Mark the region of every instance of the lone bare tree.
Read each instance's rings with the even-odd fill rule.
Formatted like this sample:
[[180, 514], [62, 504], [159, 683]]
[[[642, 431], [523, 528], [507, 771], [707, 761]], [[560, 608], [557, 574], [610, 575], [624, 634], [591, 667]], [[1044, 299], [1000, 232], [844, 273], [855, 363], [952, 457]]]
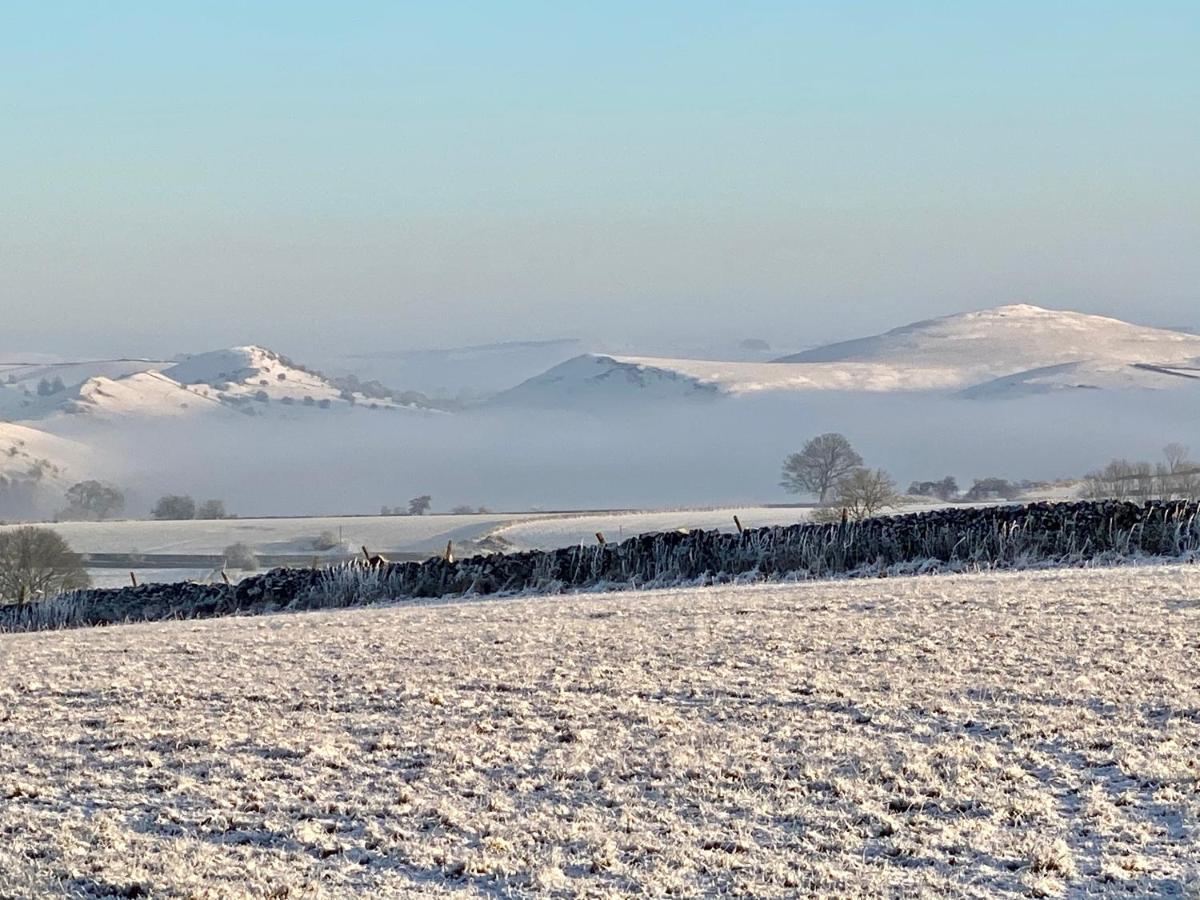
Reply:
[[872, 517], [887, 507], [896, 505], [898, 498], [895, 484], [886, 471], [880, 469], [872, 470], [864, 468], [856, 468], [840, 480], [836, 486], [835, 497], [838, 505], [845, 511], [848, 518], [856, 520]]
[[421, 495], [410, 500], [408, 506], [408, 515], [413, 516], [420, 516], [428, 513], [431, 507], [432, 499], [430, 495]]
[[88, 587], [90, 580], [82, 560], [58, 533], [50, 529], [26, 526], [0, 533], [0, 602], [23, 603], [43, 596], [52, 596], [64, 591]]
[[845, 437], [838, 433], [826, 433], [810, 439], [799, 452], [790, 455], [784, 460], [781, 486], [793, 493], [814, 493], [824, 505], [830, 492], [841, 479], [863, 464], [862, 458]]

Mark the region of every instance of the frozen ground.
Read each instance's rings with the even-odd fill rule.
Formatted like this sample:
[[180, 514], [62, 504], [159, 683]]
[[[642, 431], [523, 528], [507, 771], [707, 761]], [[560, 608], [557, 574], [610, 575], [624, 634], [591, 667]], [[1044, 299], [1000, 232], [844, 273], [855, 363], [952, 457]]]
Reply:
[[75, 893], [165, 897], [387, 897], [417, 895], [620, 896], [631, 894], [798, 896], [1185, 894], [1200, 885], [1200, 675], [1200, 569], [1183, 565], [702, 589], [449, 604], [143, 625], [0, 637], [0, 895], [29, 897]]

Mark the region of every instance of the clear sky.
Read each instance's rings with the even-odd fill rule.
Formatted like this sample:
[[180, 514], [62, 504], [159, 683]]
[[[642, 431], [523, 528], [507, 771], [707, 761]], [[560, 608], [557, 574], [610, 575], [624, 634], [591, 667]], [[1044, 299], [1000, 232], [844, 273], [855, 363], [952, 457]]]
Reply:
[[256, 341], [295, 355], [595, 334], [611, 342], [701, 342], [758, 335], [789, 346], [868, 332], [928, 316], [1016, 301], [1112, 314], [1154, 324], [1200, 324], [1200, 2], [1174, 2], [623, 2], [185, 2], [13, 0], [0, 9], [0, 350], [156, 353]]

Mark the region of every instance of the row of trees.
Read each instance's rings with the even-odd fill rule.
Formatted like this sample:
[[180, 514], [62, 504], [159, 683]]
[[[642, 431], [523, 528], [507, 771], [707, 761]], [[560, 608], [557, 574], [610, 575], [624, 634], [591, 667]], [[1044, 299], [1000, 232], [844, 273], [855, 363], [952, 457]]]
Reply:
[[977, 502], [1000, 499], [1013, 500], [1021, 496], [1029, 485], [1028, 483], [1015, 483], [1003, 478], [991, 477], [976, 479], [967, 491], [961, 492], [954, 476], [947, 476], [938, 481], [914, 481], [908, 486], [907, 495], [934, 498], [947, 502], [957, 500], [968, 502]]
[[[867, 468], [861, 456], [843, 434], [825, 433], [809, 440], [800, 452], [789, 455], [784, 462], [781, 486], [794, 493], [809, 493], [816, 496], [821, 507], [815, 516], [816, 520], [828, 520], [844, 516], [849, 519], [865, 518], [897, 505], [901, 498], [892, 479], [885, 470]], [[966, 492], [961, 491], [954, 475], [935, 481], [913, 481], [908, 488], [909, 495], [935, 498], [944, 501], [982, 502], [997, 499], [1012, 500], [1021, 496], [1026, 486], [997, 477], [977, 478]]]
[[158, 520], [189, 520], [193, 519], [214, 520], [229, 518], [224, 501], [215, 499], [206, 500], [198, 504], [190, 495], [165, 495], [156, 502], [151, 515]]
[[1087, 474], [1083, 481], [1083, 496], [1092, 499], [1113, 499], [1143, 502], [1147, 500], [1200, 500], [1200, 464], [1192, 460], [1188, 447], [1173, 443], [1164, 448], [1162, 461], [1156, 463], [1115, 459], [1102, 468]]
[[427, 514], [431, 510], [432, 500], [431, 495], [420, 495], [409, 500], [407, 507], [399, 506], [393, 507], [385, 506], [381, 507], [380, 516], [419, 516]]
[[[75, 483], [64, 493], [68, 505], [56, 516], [59, 521], [101, 521], [118, 517], [124, 512], [126, 502], [124, 493], [114, 485], [94, 480]], [[153, 518], [161, 520], [188, 520], [195, 519], [212, 520], [229, 518], [224, 501], [217, 499], [210, 499], [199, 502], [189, 495], [168, 494], [159, 498], [151, 512]]]

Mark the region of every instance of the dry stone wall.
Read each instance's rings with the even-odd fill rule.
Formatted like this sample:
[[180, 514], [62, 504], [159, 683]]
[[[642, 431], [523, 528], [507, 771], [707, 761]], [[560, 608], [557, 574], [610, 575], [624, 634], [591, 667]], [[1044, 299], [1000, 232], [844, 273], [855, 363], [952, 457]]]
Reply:
[[370, 566], [352, 563], [328, 568], [279, 568], [244, 580], [237, 585], [153, 584], [118, 589], [81, 591], [18, 607], [0, 607], [0, 632], [178, 618], [192, 618], [346, 606], [411, 599], [642, 588], [771, 578], [822, 578], [1055, 565], [1111, 564], [1143, 558], [1194, 559], [1200, 556], [1200, 505], [1193, 503], [1076, 502], [983, 507], [956, 507], [845, 524], [801, 524], [747, 530], [739, 534], [705, 531], [646, 534], [615, 544], [478, 556], [454, 562], [437, 559]]

